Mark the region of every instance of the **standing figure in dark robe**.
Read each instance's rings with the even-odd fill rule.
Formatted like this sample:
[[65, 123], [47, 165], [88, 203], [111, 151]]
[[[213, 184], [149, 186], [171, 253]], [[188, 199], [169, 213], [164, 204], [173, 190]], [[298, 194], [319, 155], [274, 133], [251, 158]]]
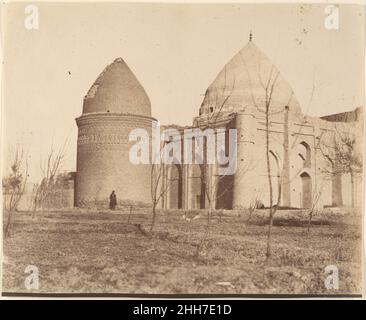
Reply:
[[115, 208], [117, 204], [117, 200], [116, 195], [114, 189], [110, 195], [110, 204], [109, 206], [111, 210], [115, 210]]

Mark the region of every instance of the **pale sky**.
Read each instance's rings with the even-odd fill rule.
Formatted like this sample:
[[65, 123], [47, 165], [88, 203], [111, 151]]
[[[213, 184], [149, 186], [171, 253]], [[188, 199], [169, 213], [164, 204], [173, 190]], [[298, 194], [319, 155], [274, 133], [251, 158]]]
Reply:
[[[248, 42], [249, 32], [253, 31], [253, 41], [272, 61], [291, 85], [304, 112], [315, 116], [347, 111], [363, 104], [364, 15], [362, 6], [352, 5], [339, 5], [339, 30], [326, 30], [324, 26], [324, 5], [202, 4], [88, 4], [39, 4], [39, 30], [27, 30], [24, 26], [24, 4], [5, 4], [2, 21], [4, 59], [3, 80], [3, 117], [5, 145], [23, 144], [29, 156], [31, 178], [35, 179], [39, 173], [39, 160], [41, 155], [45, 155], [52, 144], [61, 145], [66, 138], [71, 139], [63, 169], [73, 171], [76, 166], [76, 151], [77, 127], [74, 119], [81, 115], [83, 98], [101, 71], [117, 57], [122, 57], [139, 80], [149, 96], [152, 106], [152, 115], [164, 124], [189, 125], [198, 112], [205, 90], [228, 61]], [[313, 99], [309, 106], [313, 84], [315, 88]]]

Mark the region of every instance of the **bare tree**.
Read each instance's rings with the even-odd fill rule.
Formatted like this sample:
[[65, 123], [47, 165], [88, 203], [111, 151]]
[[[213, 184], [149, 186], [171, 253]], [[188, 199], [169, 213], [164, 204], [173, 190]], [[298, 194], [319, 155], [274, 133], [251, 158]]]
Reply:
[[348, 174], [350, 175], [351, 185], [351, 204], [354, 208], [356, 204], [355, 196], [356, 197], [355, 187], [356, 181], [356, 177], [362, 174], [362, 153], [358, 144], [355, 133], [345, 126], [334, 124], [334, 132], [330, 140], [322, 139], [320, 143], [321, 145], [320, 149], [323, 155], [328, 160], [328, 166], [323, 171], [333, 176]]
[[[269, 221], [267, 241], [267, 246], [266, 257], [269, 258], [271, 254], [271, 235], [274, 215], [277, 209], [277, 205], [275, 208], [273, 205], [273, 192], [272, 179], [270, 161], [270, 150], [269, 127], [270, 107], [271, 99], [275, 82], [270, 85], [269, 80], [265, 89], [266, 91], [265, 113], [266, 133], [266, 153], [267, 173], [269, 188], [269, 198], [270, 202], [269, 207]], [[280, 200], [281, 192], [280, 182], [279, 185], [278, 197]], [[268, 92], [268, 88], [270, 88], [269, 94]], [[276, 77], [275, 79], [277, 79], [277, 75]]]
[[[205, 200], [208, 202], [208, 210], [206, 218], [206, 223], [204, 235], [197, 247], [197, 251], [196, 254], [198, 255], [209, 234], [211, 220], [216, 201], [218, 198], [217, 192], [218, 192], [217, 188], [219, 181], [214, 181], [216, 176], [215, 165], [209, 163], [207, 155], [208, 145], [207, 137], [202, 143], [203, 151], [203, 164], [200, 165], [201, 175], [201, 184], [203, 187]], [[231, 90], [227, 90], [226, 67], [225, 70], [225, 79], [224, 84], [220, 92], [215, 90], [214, 97], [211, 97], [211, 92], [206, 90], [206, 99], [207, 105], [205, 113], [204, 123], [200, 125], [203, 130], [215, 128], [224, 108], [231, 96], [235, 86], [235, 78]]]
[[4, 199], [4, 208], [8, 215], [4, 234], [7, 238], [10, 234], [10, 229], [12, 221], [12, 217], [15, 210], [16, 211], [20, 201], [23, 196], [25, 189], [27, 181], [28, 175], [28, 162], [24, 158], [24, 149], [18, 146], [16, 148], [13, 158], [10, 165], [10, 173], [5, 177], [2, 180]]
[[[206, 136], [202, 143], [203, 151], [203, 164], [200, 165], [201, 175], [201, 184], [203, 188], [207, 212], [205, 229], [203, 237], [197, 246], [197, 250], [196, 254], [198, 255], [209, 235], [209, 234], [213, 213], [216, 209], [216, 205], [218, 200], [233, 189], [234, 185], [234, 182], [225, 181], [225, 186], [222, 190], [218, 187], [224, 182], [223, 180], [227, 177], [226, 174], [221, 175], [217, 174], [218, 164], [212, 163], [208, 160], [208, 151], [210, 140], [209, 142]], [[235, 78], [233, 79], [231, 88], [227, 86], [226, 69], [225, 68], [224, 83], [221, 89], [214, 92], [214, 94], [208, 91], [206, 93], [206, 100], [207, 104], [205, 112], [205, 117], [201, 117], [205, 120], [200, 125], [200, 130], [213, 129], [219, 127], [221, 121], [225, 116], [225, 108], [235, 88]], [[241, 166], [240, 169], [235, 171], [235, 179], [238, 180], [242, 178], [247, 171], [251, 169], [252, 162], [247, 162], [245, 166]], [[221, 152], [225, 152], [222, 149]]]
[[40, 166], [42, 177], [40, 182], [34, 186], [32, 197], [33, 209], [32, 218], [34, 218], [37, 210], [39, 209], [43, 210], [45, 207], [57, 183], [57, 177], [60, 171], [61, 166], [65, 156], [68, 141], [66, 140], [62, 146], [56, 150], [54, 149], [53, 144], [51, 147], [46, 158], [40, 160]]
[[[266, 79], [262, 78], [260, 63], [258, 66], [258, 74], [257, 74], [262, 92], [260, 99], [257, 101], [254, 95], [251, 76], [245, 61], [242, 60], [246, 70], [250, 87], [250, 93], [253, 106], [257, 109], [259, 113], [264, 114], [265, 122], [265, 151], [267, 176], [269, 191], [269, 213], [266, 250], [266, 258], [269, 259], [271, 255], [271, 239], [274, 216], [280, 204], [282, 193], [284, 166], [284, 162], [278, 173], [277, 182], [277, 200], [275, 204], [273, 197], [273, 193], [272, 171], [270, 159], [270, 145], [271, 141], [270, 137], [271, 117], [276, 114], [284, 112], [288, 108], [293, 97], [293, 91], [291, 90], [289, 94], [287, 103], [278, 110], [275, 110], [273, 104], [273, 96], [275, 92], [277, 82], [279, 78], [279, 71], [272, 66]], [[310, 101], [312, 100], [315, 88], [313, 84]], [[290, 149], [294, 147], [295, 142], [294, 142]], [[282, 143], [285, 150], [285, 142]]]
[[[269, 217], [267, 237], [267, 243], [266, 256], [268, 260], [271, 255], [271, 239], [274, 216], [280, 202], [282, 191], [282, 173], [278, 179], [278, 194], [277, 205], [274, 206], [273, 193], [272, 170], [270, 160], [270, 119], [271, 115], [280, 112], [278, 111], [272, 111], [272, 100], [275, 88], [279, 75], [279, 71], [274, 71], [274, 67], [271, 68], [268, 78], [264, 83], [261, 77], [260, 71], [258, 71], [258, 75], [263, 92], [264, 98], [260, 104], [255, 99], [252, 87], [250, 73], [244, 61], [250, 85], [250, 92], [253, 104], [259, 112], [264, 113], [265, 119], [265, 149], [266, 161], [267, 175], [269, 190]], [[289, 103], [293, 94], [292, 91], [289, 99]], [[285, 110], [285, 105], [283, 109], [281, 112]]]
[[308, 221], [307, 232], [309, 233], [314, 212], [316, 212], [316, 208], [317, 206], [323, 191], [323, 185], [324, 187], [323, 183], [320, 188], [312, 195], [312, 204], [309, 210], [308, 215]]
[[[277, 90], [281, 90], [276, 88], [279, 77], [279, 71], [272, 65], [268, 73], [264, 77], [262, 76], [261, 63], [258, 63], [257, 74], [259, 86], [262, 90], [261, 94], [255, 96], [252, 83], [252, 79], [246, 62], [242, 58], [242, 62], [246, 70], [250, 88], [250, 96], [252, 101], [252, 105], [257, 109], [259, 113], [264, 115], [265, 125], [265, 148], [266, 166], [269, 194], [269, 213], [267, 239], [266, 258], [269, 259], [271, 255], [271, 239], [274, 216], [280, 204], [283, 190], [281, 189], [292, 180], [288, 177], [284, 180], [285, 166], [285, 161], [282, 162], [282, 166], [277, 174], [277, 199], [273, 199], [274, 190], [274, 186], [272, 181], [273, 171], [270, 160], [271, 142], [275, 137], [271, 135], [271, 117], [276, 114], [282, 113], [289, 108], [291, 102], [294, 96], [292, 89], [288, 94], [288, 100], [281, 106], [274, 106], [273, 101], [273, 97]], [[305, 116], [298, 130], [298, 132], [293, 134], [295, 137], [291, 145], [284, 141], [282, 142], [284, 153], [286, 149], [289, 153], [294, 148], [302, 130], [303, 126], [306, 122]], [[315, 75], [309, 101], [306, 109], [306, 113], [308, 111], [313, 99], [316, 87], [315, 84]]]
[[169, 186], [165, 178], [166, 174], [166, 166], [164, 163], [164, 152], [163, 148], [165, 144], [163, 144], [158, 153], [152, 155], [151, 174], [150, 176], [151, 180], [151, 188], [152, 210], [152, 217], [150, 229], [150, 232], [152, 232], [155, 225], [156, 220], [157, 208], [159, 203], [168, 190]]

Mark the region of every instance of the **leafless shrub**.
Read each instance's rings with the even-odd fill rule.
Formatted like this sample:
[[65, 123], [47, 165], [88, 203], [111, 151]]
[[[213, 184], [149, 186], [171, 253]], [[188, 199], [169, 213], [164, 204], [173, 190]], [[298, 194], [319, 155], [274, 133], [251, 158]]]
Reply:
[[27, 181], [28, 175], [28, 164], [24, 157], [24, 149], [17, 145], [12, 159], [10, 163], [10, 173], [2, 179], [3, 192], [4, 198], [4, 208], [8, 215], [4, 233], [5, 237], [8, 237], [10, 234], [10, 230], [12, 221], [12, 217], [17, 208], [20, 201], [23, 196], [25, 189]]
[[32, 198], [32, 218], [34, 218], [36, 211], [40, 209], [43, 210], [47, 206], [47, 202], [57, 186], [57, 177], [60, 171], [61, 166], [64, 159], [67, 145], [68, 141], [66, 140], [64, 144], [56, 151], [52, 145], [46, 158], [40, 161], [40, 168], [42, 173], [42, 177], [40, 183], [36, 184], [33, 191]]

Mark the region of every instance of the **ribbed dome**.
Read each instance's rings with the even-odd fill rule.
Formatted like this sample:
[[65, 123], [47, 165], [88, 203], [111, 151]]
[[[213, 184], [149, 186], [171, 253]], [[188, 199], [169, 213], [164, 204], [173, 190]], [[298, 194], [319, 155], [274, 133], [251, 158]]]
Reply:
[[107, 66], [97, 79], [89, 90], [84, 99], [83, 110], [83, 114], [89, 113], [102, 112], [119, 113], [151, 116], [151, 105], [148, 97], [144, 89], [122, 58], [117, 58], [113, 63]]
[[[275, 83], [271, 100], [271, 112], [282, 109], [288, 105], [291, 111], [296, 113], [301, 112], [299, 104], [292, 92], [291, 88], [287, 81], [280, 75], [277, 69], [263, 53], [256, 47], [252, 41], [249, 41], [247, 45], [229, 61], [207, 90], [201, 106], [200, 113], [210, 112], [220, 110], [223, 112], [234, 112], [254, 106], [253, 97], [256, 105], [260, 108], [264, 110], [266, 98], [266, 87], [270, 88], [272, 83]], [[270, 85], [267, 86], [268, 80]]]

